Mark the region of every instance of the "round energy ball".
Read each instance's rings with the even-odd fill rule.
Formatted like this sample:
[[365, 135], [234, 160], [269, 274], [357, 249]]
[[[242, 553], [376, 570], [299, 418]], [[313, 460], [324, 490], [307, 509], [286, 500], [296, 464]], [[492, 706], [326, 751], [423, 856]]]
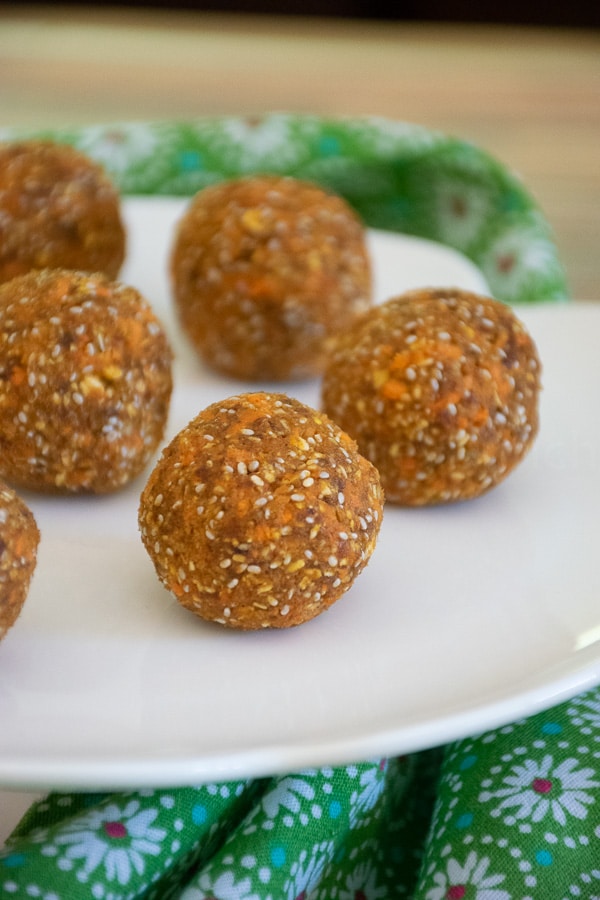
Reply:
[[122, 487], [142, 470], [162, 439], [171, 396], [171, 351], [162, 327], [146, 300], [134, 288], [114, 282], [102, 275], [58, 270], [34, 271], [0, 285], [0, 475], [15, 485], [38, 491], [105, 493]]
[[139, 518], [142, 539], [159, 578], [182, 605], [204, 619], [237, 629], [282, 628], [301, 624], [326, 610], [346, 591], [366, 565], [375, 546], [382, 518], [383, 497], [376, 469], [358, 454], [355, 443], [324, 415], [283, 394], [258, 392], [235, 396], [207, 407], [172, 440], [153, 470], [141, 495]]
[[452, 288], [412, 290], [373, 309], [341, 337], [326, 367], [322, 388], [323, 410], [357, 441], [360, 451], [378, 468], [387, 501], [408, 506], [446, 503], [476, 497], [501, 482], [523, 458], [537, 434], [541, 366], [534, 341], [509, 307], [494, 299]]
[[0, 480], [0, 640], [14, 623], [20, 613], [27, 596], [32, 576], [35, 570], [40, 536], [36, 522], [32, 512], [22, 499], [8, 486]]
[[298, 379], [320, 374], [331, 338], [371, 304], [371, 271], [362, 222], [343, 199], [311, 184], [289, 177], [263, 175], [228, 181], [206, 188], [196, 195], [178, 224], [172, 250], [171, 267], [174, 299], [184, 331], [209, 366], [231, 376], [246, 380], [269, 379]]
[[125, 256], [125, 233], [120, 214], [120, 199], [116, 189], [102, 168], [83, 154], [68, 145], [32, 140], [0, 144], [0, 281], [5, 281], [34, 269], [65, 268], [86, 271], [101, 271], [113, 278], [117, 276]]

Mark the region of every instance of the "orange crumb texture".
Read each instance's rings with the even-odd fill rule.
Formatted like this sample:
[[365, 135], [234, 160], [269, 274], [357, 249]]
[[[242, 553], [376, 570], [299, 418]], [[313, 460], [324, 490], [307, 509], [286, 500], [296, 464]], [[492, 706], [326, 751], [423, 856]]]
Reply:
[[476, 497], [501, 482], [523, 458], [538, 433], [538, 399], [540, 388], [541, 364], [534, 341], [509, 307], [493, 299], [457, 289], [422, 289], [407, 292], [370, 311], [339, 339], [322, 380], [323, 409], [357, 441], [360, 451], [378, 467], [387, 501], [409, 506], [444, 503]]
[[90, 275], [64, 270], [34, 271], [0, 285], [0, 476], [14, 485], [40, 491], [105, 493], [122, 487], [143, 469], [163, 437], [172, 390], [171, 351], [163, 329], [146, 300], [134, 288], [111, 281], [101, 274]]
[[102, 168], [79, 151], [66, 145], [32, 140], [0, 144], [0, 283], [34, 269], [59, 267], [87, 271], [101, 271], [113, 278], [117, 276], [125, 257], [125, 230], [121, 219], [119, 194]]
[[31, 579], [35, 569], [40, 535], [32, 512], [16, 493], [4, 483], [0, 481], [0, 640], [15, 622], [22, 608], [27, 596]]
[[171, 265], [174, 299], [184, 330], [208, 365], [226, 374], [246, 380], [267, 379], [298, 379], [321, 373], [327, 348], [333, 336], [371, 303], [371, 269], [363, 225], [345, 200], [312, 184], [289, 177], [263, 175], [227, 181], [202, 190], [195, 196], [178, 224], [172, 250]]
[[237, 629], [281, 628], [297, 625], [322, 613], [344, 593], [367, 564], [375, 546], [382, 519], [383, 496], [376, 469], [358, 454], [355, 443], [324, 415], [283, 394], [258, 392], [235, 396], [209, 406], [173, 439], [154, 469], [141, 496], [139, 518], [142, 539], [160, 579], [182, 605], [204, 619]]

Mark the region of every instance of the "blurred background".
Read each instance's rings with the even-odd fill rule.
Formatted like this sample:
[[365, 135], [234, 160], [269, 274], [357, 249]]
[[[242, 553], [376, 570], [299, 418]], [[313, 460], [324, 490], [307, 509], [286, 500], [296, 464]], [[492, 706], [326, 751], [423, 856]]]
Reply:
[[575, 298], [600, 300], [600, 3], [593, 0], [569, 0], [560, 4], [538, 0], [479, 0], [401, 0], [396, 4], [378, 0], [177, 0], [170, 2], [21, 3], [0, 3], [0, 126], [38, 128], [134, 120], [164, 119], [233, 114], [253, 115], [274, 111], [346, 116], [376, 115], [412, 122], [475, 142], [521, 176], [552, 223]]
[[175, 0], [171, 3], [164, 0], [151, 0], [147, 3], [140, 0], [114, 0], [108, 3], [96, 2], [95, 6], [180, 9], [252, 14], [330, 16], [371, 20], [444, 22], [468, 22], [566, 26], [571, 27], [598, 27], [600, 23], [600, 4], [592, 0], [575, 0], [560, 3], [553, 0], [504, 0], [500, 2], [477, 2], [473, 0], [400, 0], [396, 3], [389, 0]]

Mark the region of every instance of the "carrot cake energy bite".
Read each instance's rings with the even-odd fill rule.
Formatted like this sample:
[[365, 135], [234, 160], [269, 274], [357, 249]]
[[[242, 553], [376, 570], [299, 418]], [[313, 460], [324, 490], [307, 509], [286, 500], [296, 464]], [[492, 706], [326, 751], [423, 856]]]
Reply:
[[182, 605], [204, 619], [237, 629], [283, 628], [303, 623], [327, 609], [347, 590], [366, 565], [375, 546], [381, 522], [383, 498], [376, 469], [358, 454], [355, 443], [325, 416], [284, 394], [259, 392], [235, 396], [207, 407], [174, 438], [156, 465], [141, 496], [139, 518], [142, 540], [161, 580]]
[[371, 272], [363, 225], [345, 200], [309, 183], [289, 177], [262, 175], [227, 181], [198, 192], [179, 222], [172, 249], [171, 268], [174, 298], [183, 328], [208, 365], [224, 373], [242, 379], [296, 379], [321, 374], [325, 352], [332, 337], [369, 306], [371, 299]]
[[357, 441], [360, 450], [379, 470], [387, 501], [409, 506], [444, 503], [476, 497], [501, 482], [522, 460], [537, 434], [541, 366], [534, 341], [509, 307], [495, 299], [452, 288], [412, 290], [370, 311], [341, 337], [326, 367], [322, 390], [324, 410]]
[[0, 144], [0, 281], [5, 281], [30, 270], [56, 267], [103, 272], [113, 278], [117, 276], [125, 256], [125, 231], [121, 220], [119, 195], [112, 182], [99, 165], [72, 147], [47, 141], [29, 140]]
[[13, 484], [40, 491], [107, 493], [122, 487], [143, 470], [163, 436], [171, 396], [171, 351], [162, 327], [146, 300], [134, 288], [111, 281], [103, 275], [57, 270], [34, 271], [0, 285], [0, 475]]
[[0, 481], [0, 640], [15, 622], [27, 597], [32, 576], [35, 570], [40, 536], [34, 516], [23, 500], [8, 486]]

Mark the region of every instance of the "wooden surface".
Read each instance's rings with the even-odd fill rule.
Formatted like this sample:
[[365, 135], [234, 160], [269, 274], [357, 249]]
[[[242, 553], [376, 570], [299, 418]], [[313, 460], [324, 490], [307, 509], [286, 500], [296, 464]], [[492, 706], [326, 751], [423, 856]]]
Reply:
[[475, 141], [521, 175], [552, 223], [575, 298], [600, 300], [600, 32], [478, 26], [394, 24], [192, 13], [143, 12], [70, 7], [0, 6], [0, 125], [39, 126], [236, 113], [287, 111], [348, 115], [376, 114], [409, 121]]

